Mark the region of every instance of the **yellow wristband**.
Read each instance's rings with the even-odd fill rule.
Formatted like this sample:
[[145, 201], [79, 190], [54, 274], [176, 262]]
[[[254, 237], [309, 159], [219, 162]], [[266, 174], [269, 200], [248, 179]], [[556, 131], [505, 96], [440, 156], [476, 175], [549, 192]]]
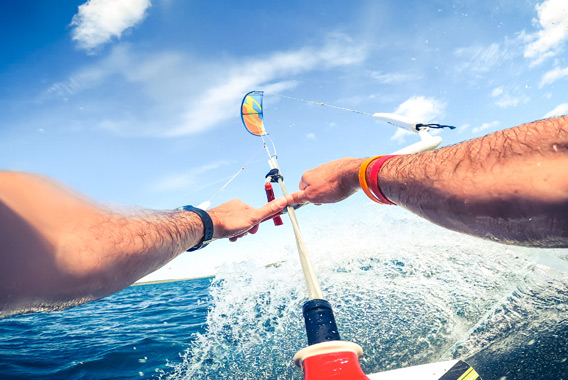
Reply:
[[359, 170], [359, 182], [361, 187], [367, 196], [372, 200], [378, 203], [382, 203], [372, 192], [369, 188], [369, 187], [366, 180], [366, 171], [369, 165], [375, 160], [384, 156], [385, 155], [381, 155], [373, 157], [367, 159], [361, 166]]

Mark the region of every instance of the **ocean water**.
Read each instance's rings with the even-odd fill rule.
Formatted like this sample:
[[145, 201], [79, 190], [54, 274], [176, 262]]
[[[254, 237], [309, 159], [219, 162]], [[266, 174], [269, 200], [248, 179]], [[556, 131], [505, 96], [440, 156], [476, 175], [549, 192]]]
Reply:
[[0, 379], [145, 379], [156, 375], [156, 370], [167, 368], [168, 361], [179, 361], [179, 356], [191, 343], [196, 333], [204, 332], [207, 312], [210, 305], [209, 290], [211, 279], [200, 279], [190, 281], [130, 287], [107, 298], [62, 311], [15, 316], [0, 321]]
[[[340, 227], [335, 222], [305, 223], [303, 229], [324, 294], [333, 306], [341, 336], [362, 346], [366, 355], [360, 359], [363, 370], [368, 373], [454, 358], [466, 359], [486, 380], [568, 379], [568, 251], [525, 249], [500, 245], [446, 231], [405, 213], [395, 212], [375, 212]], [[270, 249], [270, 258], [253, 243], [249, 245], [251, 253], [240, 262], [222, 266], [215, 278], [130, 287], [107, 298], [64, 311], [23, 315], [0, 320], [0, 379], [302, 379], [302, 372], [292, 364], [292, 356], [306, 345], [301, 309], [306, 294], [293, 240]]]

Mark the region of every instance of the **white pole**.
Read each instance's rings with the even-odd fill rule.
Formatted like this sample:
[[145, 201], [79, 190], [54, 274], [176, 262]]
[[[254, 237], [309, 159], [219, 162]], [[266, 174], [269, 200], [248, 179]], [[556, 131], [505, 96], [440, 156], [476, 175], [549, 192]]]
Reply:
[[[287, 208], [289, 218], [292, 224], [302, 269], [308, 290], [308, 297], [310, 300], [315, 299], [323, 299], [323, 295], [309, 256], [306, 246], [299, 227], [294, 208], [290, 204]], [[275, 157], [271, 156], [269, 160], [270, 169], [279, 169], [278, 164]], [[277, 180], [285, 197], [289, 195], [289, 194], [284, 184], [282, 177]]]

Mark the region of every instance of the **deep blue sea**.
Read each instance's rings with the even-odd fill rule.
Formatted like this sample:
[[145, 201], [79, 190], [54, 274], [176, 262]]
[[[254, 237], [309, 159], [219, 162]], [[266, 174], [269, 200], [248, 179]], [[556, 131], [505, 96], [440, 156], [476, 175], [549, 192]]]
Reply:
[[179, 354], [188, 348], [197, 333], [203, 333], [208, 309], [210, 305], [209, 290], [211, 279], [200, 279], [189, 281], [130, 287], [107, 298], [62, 311], [16, 316], [0, 321], [0, 378], [5, 379], [139, 379], [155, 377], [157, 369], [167, 370], [167, 362], [181, 362]]
[[[444, 231], [413, 218], [384, 216], [379, 218], [381, 234], [372, 234], [365, 224], [351, 226], [343, 235], [330, 224], [304, 228], [324, 294], [333, 306], [342, 339], [359, 343], [366, 352], [360, 363], [366, 373], [460, 357], [473, 365], [485, 380], [568, 379], [568, 251], [526, 249], [504, 246]], [[301, 371], [292, 364], [292, 356], [306, 344], [301, 309], [306, 295], [293, 241], [277, 249], [270, 259], [275, 265], [268, 265], [253, 254], [242, 262], [223, 265], [215, 278], [210, 278], [130, 287], [107, 298], [63, 311], [15, 316], [0, 320], [0, 379], [302, 379]]]

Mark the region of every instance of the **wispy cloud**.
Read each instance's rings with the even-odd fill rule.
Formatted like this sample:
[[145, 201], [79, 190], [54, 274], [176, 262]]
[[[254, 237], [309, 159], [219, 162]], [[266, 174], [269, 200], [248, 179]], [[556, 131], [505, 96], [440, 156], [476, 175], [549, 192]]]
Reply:
[[566, 0], [547, 0], [535, 6], [537, 12], [538, 18], [532, 21], [540, 30], [533, 34], [523, 34], [527, 44], [524, 51], [524, 56], [532, 60], [534, 64], [538, 64], [549, 58], [557, 55], [563, 50], [564, 44], [568, 39], [568, 8]]
[[[218, 161], [220, 162], [215, 162], [205, 165], [193, 168], [186, 172], [169, 175], [157, 180], [152, 187], [153, 190], [162, 192], [169, 191], [180, 191], [196, 187], [196, 185], [199, 185], [204, 173], [206, 173], [217, 168], [231, 164], [226, 161]], [[221, 182], [226, 179], [220, 179], [216, 182]]]
[[545, 113], [544, 118], [548, 118], [553, 117], [568, 115], [568, 103], [564, 103], [559, 105], [552, 110], [546, 114]]
[[42, 97], [47, 97], [56, 96], [64, 99], [81, 91], [85, 88], [88, 88], [96, 86], [104, 80], [110, 72], [102, 67], [92, 67], [86, 68], [74, 74], [64, 81], [55, 83], [48, 87]]
[[460, 133], [460, 134], [466, 131], [471, 127], [471, 125], [467, 123], [465, 124], [464, 124], [457, 128], [458, 133]]
[[531, 100], [527, 96], [523, 95], [514, 96], [504, 90], [503, 87], [498, 87], [493, 89], [491, 93], [492, 97], [496, 98], [495, 103], [498, 107], [503, 108], [516, 107], [520, 104], [524, 104], [529, 102]]
[[[95, 96], [98, 102], [104, 101], [109, 103], [106, 112], [98, 117], [100, 127], [121, 135], [133, 135], [176, 136], [193, 134], [211, 129], [234, 116], [244, 93], [253, 89], [261, 89], [269, 93], [278, 93], [297, 86], [294, 76], [322, 70], [355, 65], [366, 59], [366, 47], [345, 35], [332, 34], [319, 46], [306, 46], [293, 50], [273, 52], [262, 56], [217, 60], [210, 59], [198, 60], [181, 52], [170, 51], [149, 53], [137, 51], [133, 45], [123, 44], [115, 46], [110, 53], [95, 64], [77, 71], [61, 82], [50, 85], [41, 98], [53, 97], [66, 99], [83, 92], [82, 99], [94, 99], [85, 93], [99, 87], [103, 89], [110, 85], [115, 91], [109, 95], [107, 90], [105, 97]], [[122, 87], [130, 90], [128, 98], [120, 97]], [[136, 112], [127, 112], [135, 108]]]
[[479, 72], [487, 72], [500, 61], [502, 54], [501, 49], [499, 44], [495, 43], [489, 46], [475, 46], [459, 48], [454, 51], [454, 54], [458, 57], [464, 59], [464, 61], [459, 68], [461, 70]]
[[504, 91], [502, 87], [498, 87], [494, 89], [493, 88], [491, 95], [493, 97], [497, 97], [503, 94]]
[[173, 96], [180, 96], [180, 91], [191, 79], [186, 75], [188, 71], [186, 65], [191, 64], [195, 66], [188, 57], [176, 52], [166, 51], [155, 53], [143, 53], [137, 52], [128, 44], [123, 44], [115, 46], [109, 54], [92, 65], [86, 66], [71, 74], [67, 79], [50, 85], [42, 96], [43, 98], [50, 97], [70, 97], [86, 90], [90, 90], [106, 83], [111, 77], [115, 76], [129, 83], [142, 85], [147, 96], [157, 99], [164, 99], [164, 95], [171, 94], [167, 101], [171, 101]]
[[472, 133], [479, 133], [484, 131], [488, 129], [497, 127], [501, 124], [500, 123], [499, 121], [492, 121], [494, 122], [484, 123], [481, 126], [475, 127], [472, 129]]
[[207, 88], [203, 92], [198, 101], [188, 104], [189, 111], [185, 113], [183, 122], [168, 133], [173, 136], [193, 133], [213, 127], [220, 122], [229, 118], [234, 114], [234, 110], [247, 90], [258, 88], [262, 88], [267, 92], [277, 93], [293, 87], [297, 83], [284, 79], [291, 76], [316, 70], [325, 70], [333, 67], [353, 65], [362, 61], [366, 56], [364, 47], [353, 42], [347, 35], [334, 35], [321, 47], [305, 47], [297, 50], [282, 52], [277, 52], [265, 58], [246, 59], [225, 70], [227, 74], [221, 75], [221, 84]]
[[502, 43], [494, 43], [488, 46], [480, 45], [459, 48], [454, 50], [454, 55], [462, 62], [455, 65], [458, 72], [467, 72], [476, 76], [492, 71], [497, 66], [501, 64], [505, 61], [513, 58], [518, 55], [516, 47], [520, 41], [507, 39]]
[[373, 71], [368, 74], [379, 83], [382, 84], [397, 84], [404, 83], [420, 79], [420, 77], [416, 75], [407, 73], [396, 72], [388, 73], [384, 73], [380, 71]]
[[[405, 116], [412, 120], [423, 123], [427, 123], [443, 114], [445, 107], [444, 103], [434, 98], [421, 96], [413, 96], [398, 106], [394, 113], [398, 115]], [[414, 133], [403, 129], [399, 128], [391, 138], [391, 140], [401, 143], [405, 142], [405, 137]]]
[[509, 61], [522, 55], [532, 61], [531, 65], [536, 65], [551, 57], [556, 56], [563, 51], [565, 43], [568, 39], [568, 7], [565, 0], [546, 0], [535, 6], [537, 17], [533, 19], [533, 24], [540, 29], [532, 34], [522, 30], [513, 38], [506, 38], [501, 42], [496, 42], [489, 45], [477, 45], [455, 49], [453, 54], [463, 61], [455, 65], [459, 73], [466, 72], [470, 74], [475, 78], [493, 70], [505, 61]]
[[91, 52], [96, 48], [110, 41], [113, 37], [120, 38], [124, 31], [134, 26], [143, 20], [147, 10], [151, 5], [150, 0], [90, 0], [79, 6], [78, 13], [74, 15], [71, 24], [73, 28], [72, 33], [72, 39], [77, 42], [79, 47]]
[[508, 94], [501, 96], [495, 103], [498, 107], [503, 108], [507, 108], [516, 107], [520, 104], [523, 103], [527, 103], [529, 100], [529, 98], [523, 97], [515, 97]]
[[563, 69], [559, 68], [556, 68], [544, 74], [539, 85], [539, 88], [541, 88], [545, 85], [554, 83], [556, 81], [568, 76], [568, 67]]

